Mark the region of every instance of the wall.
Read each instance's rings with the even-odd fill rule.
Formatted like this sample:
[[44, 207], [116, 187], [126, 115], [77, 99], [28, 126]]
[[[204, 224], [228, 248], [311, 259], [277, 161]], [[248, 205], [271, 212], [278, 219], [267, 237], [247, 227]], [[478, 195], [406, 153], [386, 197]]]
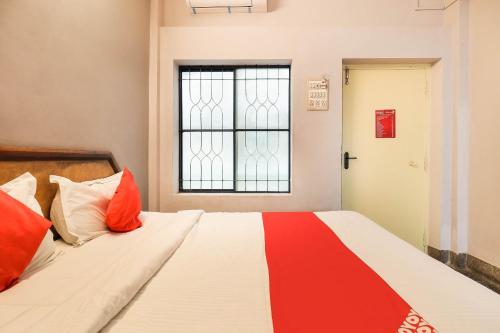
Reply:
[[[438, 104], [433, 108], [434, 112], [440, 109], [449, 111], [443, 113], [444, 117], [440, 119], [433, 119], [430, 125], [438, 129], [436, 120], [450, 124], [448, 133], [442, 135], [443, 139], [440, 143], [438, 136], [432, 140], [431, 150], [442, 150], [442, 146], [447, 148], [443, 155], [431, 157], [431, 168], [436, 159], [441, 158], [443, 167], [449, 173], [442, 173], [431, 180], [431, 188], [436, 190], [439, 186], [442, 191], [447, 191], [448, 202], [441, 201], [438, 205], [437, 198], [431, 199], [431, 207], [435, 205], [435, 209], [431, 209], [430, 232], [429, 245], [438, 249], [458, 251], [458, 206], [457, 201], [458, 193], [457, 172], [458, 174], [457, 161], [458, 150], [457, 143], [457, 123], [460, 110], [459, 105], [461, 63], [461, 49], [460, 49], [462, 34], [459, 27], [464, 18], [462, 4], [455, 1], [450, 7], [443, 11], [443, 26], [449, 33], [448, 62], [441, 61], [434, 68], [445, 66], [449, 68], [447, 77], [433, 75], [433, 84], [435, 89], [438, 82], [443, 80], [449, 83], [446, 87], [447, 92], [434, 90], [433, 99]], [[442, 95], [449, 95], [448, 100], [443, 100]], [[449, 103], [443, 108], [443, 103]]]
[[[268, 13], [262, 13], [249, 15], [245, 14], [211, 14], [192, 16], [186, 5], [186, 0], [166, 0], [163, 11], [164, 24], [168, 26], [268, 26], [312, 26], [318, 28], [331, 26], [346, 27], [371, 27], [382, 26], [386, 27], [429, 26], [440, 26], [443, 18], [442, 12], [437, 11], [423, 12], [418, 13], [414, 11], [417, 1], [409, 0], [384, 0], [378, 1], [356, 0], [309, 0], [305, 1], [289, 0], [268, 0]], [[441, 0], [432, 0], [436, 2]]]
[[0, 8], [0, 144], [98, 149], [112, 151], [122, 167], [127, 166], [134, 172], [147, 206], [148, 56], [149, 0], [74, 0], [70, 1], [50, 0], [1, 0]]
[[500, 53], [500, 44], [497, 39], [500, 34], [500, 2], [488, 0], [471, 0], [470, 4], [469, 21], [470, 34], [469, 73], [470, 139], [470, 177], [469, 253], [500, 268], [500, 201], [499, 197], [500, 185], [500, 132], [498, 128], [500, 121], [500, 92], [498, 81], [500, 74], [500, 65], [497, 58]]
[[443, 200], [443, 192], [449, 197], [450, 184], [444, 181], [447, 173], [444, 170], [446, 157], [444, 150], [447, 133], [443, 133], [444, 123], [446, 119], [443, 115], [442, 110], [447, 108], [444, 104], [444, 79], [442, 74], [444, 70], [443, 59], [431, 67], [430, 84], [430, 96], [431, 102], [429, 116], [430, 121], [429, 126], [429, 140], [430, 144], [429, 149], [429, 215], [428, 238], [428, 245], [437, 248], [441, 248], [442, 224], [445, 221], [450, 222], [451, 218], [450, 203]]
[[[449, 38], [447, 30], [442, 28], [442, 12], [415, 12], [411, 1], [385, 0], [376, 4], [365, 1], [324, 1], [300, 2], [292, 0], [270, 1], [271, 12], [266, 14], [224, 14], [190, 15], [183, 0], [171, 0], [164, 8], [164, 25], [160, 30], [159, 109], [151, 111], [150, 116], [156, 120], [158, 134], [150, 136], [150, 160], [157, 160], [157, 170], [150, 175], [150, 185], [159, 181], [158, 192], [151, 192], [151, 205], [157, 203], [159, 209], [166, 211], [193, 208], [231, 211], [246, 210], [327, 210], [340, 209], [341, 126], [342, 120], [342, 60], [348, 58], [446, 58]], [[288, 195], [207, 195], [177, 194], [177, 189], [177, 109], [175, 89], [176, 73], [176, 64], [183, 62], [195, 63], [207, 60], [230, 63], [267, 62], [271, 60], [292, 61], [292, 193]], [[329, 112], [306, 112], [305, 84], [308, 78], [329, 77], [331, 81], [331, 108]], [[446, 66], [442, 66], [445, 73], [450, 69]]]
[[[499, 123], [500, 99], [495, 79], [500, 73], [500, 67], [497, 63], [497, 57], [500, 52], [500, 46], [488, 37], [500, 33], [500, 25], [496, 17], [500, 10], [500, 3], [486, 0], [459, 0], [451, 5], [444, 13], [444, 26], [449, 32], [449, 71], [452, 84], [449, 88], [451, 101], [451, 114], [448, 120], [452, 125], [449, 165], [451, 172], [450, 183], [451, 187], [449, 209], [450, 215], [448, 219], [445, 214], [441, 214], [441, 219], [432, 219], [430, 245], [443, 250], [451, 250], [457, 253], [468, 253], [493, 265], [500, 266], [500, 225], [498, 221], [498, 191], [500, 187], [500, 177], [496, 177], [500, 163], [500, 154], [497, 148], [500, 137], [494, 125]], [[439, 229], [439, 237], [435, 234]]]
[[[500, 230], [498, 202], [498, 192], [500, 188], [500, 177], [497, 177], [500, 161], [500, 153], [497, 146], [500, 141], [500, 135], [494, 126], [500, 122], [500, 96], [496, 81], [500, 73], [500, 67], [497, 63], [497, 57], [500, 52], [500, 44], [492, 41], [491, 37], [500, 34], [500, 24], [498, 20], [500, 5], [499, 1], [477, 0], [459, 0], [451, 5], [444, 13], [444, 26], [450, 34], [449, 62], [444, 64], [450, 67], [446, 80], [452, 83], [448, 87], [451, 91], [451, 112], [446, 120], [452, 124], [452, 133], [442, 137], [451, 139], [450, 145], [451, 151], [443, 165], [451, 170], [451, 179], [449, 179], [450, 197], [449, 209], [442, 210], [440, 215], [431, 213], [431, 220], [429, 244], [439, 249], [451, 250], [457, 253], [468, 253], [493, 265], [500, 266]], [[438, 205], [435, 197], [430, 205], [445, 207], [442, 203]], [[431, 181], [431, 187], [437, 187], [437, 183]], [[440, 104], [439, 96], [435, 101]], [[430, 210], [436, 214], [437, 209]]]

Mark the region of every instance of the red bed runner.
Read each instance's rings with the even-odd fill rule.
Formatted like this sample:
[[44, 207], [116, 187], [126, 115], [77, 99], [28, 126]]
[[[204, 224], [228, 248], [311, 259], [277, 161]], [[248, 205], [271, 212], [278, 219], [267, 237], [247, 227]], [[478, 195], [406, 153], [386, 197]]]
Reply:
[[274, 333], [291, 333], [295, 332], [306, 333], [334, 332], [345, 333], [433, 333], [438, 332], [418, 314], [379, 276], [343, 244], [336, 234], [313, 213], [302, 212], [298, 213], [263, 213], [266, 254], [269, 272], [270, 293]]

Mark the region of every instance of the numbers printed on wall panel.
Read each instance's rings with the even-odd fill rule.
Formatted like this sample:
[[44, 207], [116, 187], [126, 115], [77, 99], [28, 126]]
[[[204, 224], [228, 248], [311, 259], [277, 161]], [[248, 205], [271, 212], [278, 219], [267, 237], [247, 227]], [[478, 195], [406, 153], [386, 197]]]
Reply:
[[325, 79], [321, 80], [312, 80], [308, 81], [308, 111], [328, 111], [329, 107], [329, 103], [328, 98], [329, 98], [328, 89], [328, 80]]

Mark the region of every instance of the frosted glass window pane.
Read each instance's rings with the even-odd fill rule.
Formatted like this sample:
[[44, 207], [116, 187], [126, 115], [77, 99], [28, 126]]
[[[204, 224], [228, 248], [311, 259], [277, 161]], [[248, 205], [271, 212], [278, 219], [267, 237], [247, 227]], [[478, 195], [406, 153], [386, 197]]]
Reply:
[[180, 77], [181, 100], [180, 104], [181, 116], [180, 141], [181, 168], [179, 184], [182, 191], [283, 192], [290, 192], [290, 93], [290, 67], [236, 66], [199, 66], [181, 68]]
[[188, 190], [213, 189], [233, 189], [233, 134], [230, 132], [184, 132], [182, 137], [183, 145], [182, 154], [183, 162], [182, 160], [183, 189]]
[[[233, 87], [232, 72], [223, 72], [183, 72], [182, 87], [182, 126], [184, 130], [195, 129], [231, 129], [233, 126]], [[229, 80], [226, 76], [223, 80], [222, 76], [230, 75]]]
[[283, 80], [273, 79], [265, 80], [250, 80], [236, 79], [237, 107], [237, 129], [289, 129], [289, 80]]
[[289, 79], [290, 77], [289, 68], [280, 68], [276, 67], [262, 68], [249, 67], [247, 68], [240, 68], [236, 69], [236, 79], [253, 79], [257, 78], [268, 79]]
[[[288, 191], [289, 167], [289, 155], [288, 132], [284, 131], [266, 132], [245, 131], [237, 133], [237, 191], [278, 191], [285, 186], [284, 191]], [[284, 182], [283, 187], [280, 187], [280, 182]]]

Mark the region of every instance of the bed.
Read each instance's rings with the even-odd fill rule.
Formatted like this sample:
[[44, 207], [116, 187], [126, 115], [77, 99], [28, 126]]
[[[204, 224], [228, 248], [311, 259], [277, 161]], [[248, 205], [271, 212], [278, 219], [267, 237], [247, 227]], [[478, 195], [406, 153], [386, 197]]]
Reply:
[[[351, 318], [349, 332], [385, 332], [378, 324], [380, 310], [387, 302], [375, 299], [349, 300], [350, 295], [368, 293], [372, 282], [358, 279], [365, 273], [375, 278], [373, 286], [382, 286], [383, 293], [397, 294], [438, 331], [451, 333], [480, 332], [489, 333], [498, 332], [500, 325], [500, 296], [421, 252], [388, 232], [360, 214], [345, 211], [270, 215], [266, 213], [207, 213], [200, 210], [171, 213], [142, 212], [143, 227], [125, 234], [106, 234], [76, 248], [57, 242], [64, 253], [49, 266], [0, 294], [0, 332], [299, 332], [303, 331], [294, 326], [287, 328], [286, 324], [306, 324], [309, 332], [346, 332], [346, 329], [333, 329], [346, 317]], [[48, 174], [58, 173], [82, 181], [114, 173], [119, 169], [109, 153], [1, 148], [0, 153], [0, 182], [28, 170], [35, 174], [40, 183], [39, 198], [46, 215], [55, 191], [47, 181]], [[325, 274], [314, 274], [315, 267], [309, 267], [307, 272], [298, 271], [297, 259], [307, 258], [308, 246], [294, 248], [286, 258], [290, 263], [283, 272], [282, 262], [272, 264], [270, 257], [272, 240], [279, 245], [290, 235], [282, 230], [271, 240], [272, 223], [277, 217], [281, 220], [300, 218], [317, 219], [321, 232], [338, 237], [337, 252], [350, 252], [351, 261], [327, 262]], [[284, 297], [283, 307], [299, 298], [307, 304], [298, 304], [305, 317], [284, 318], [276, 304], [275, 296]], [[321, 306], [312, 302], [315, 287], [322, 284], [324, 292], [335, 291]], [[301, 274], [311, 284], [299, 289], [280, 289], [283, 285], [296, 283], [295, 274]], [[335, 322], [331, 327], [315, 326], [314, 315], [321, 313]], [[396, 326], [394, 332], [429, 332], [426, 327], [413, 327]], [[361, 269], [358, 275], [347, 269], [351, 263]], [[350, 304], [359, 304], [355, 310], [346, 307]]]

